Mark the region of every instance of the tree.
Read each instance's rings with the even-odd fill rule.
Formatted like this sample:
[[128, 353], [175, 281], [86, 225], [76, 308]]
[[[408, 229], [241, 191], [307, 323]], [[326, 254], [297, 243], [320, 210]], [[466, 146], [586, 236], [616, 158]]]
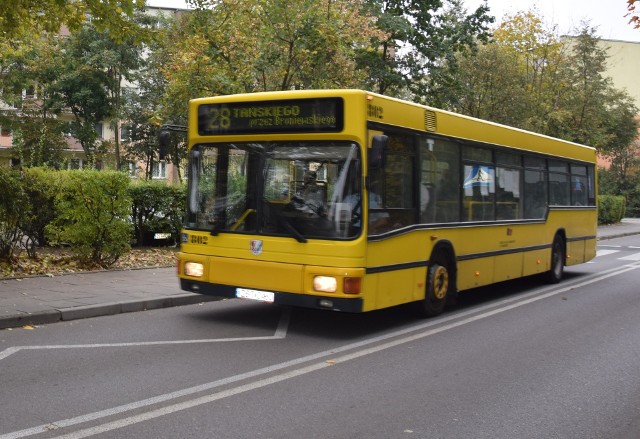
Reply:
[[114, 134], [114, 144], [116, 169], [121, 171], [120, 122], [123, 117], [123, 89], [125, 80], [130, 82], [134, 80], [137, 72], [143, 63], [142, 56], [144, 47], [142, 43], [151, 41], [153, 34], [153, 18], [143, 14], [139, 14], [134, 17], [134, 21], [145, 31], [143, 38], [137, 38], [133, 35], [121, 40], [114, 40], [109, 33], [101, 32], [96, 34], [96, 41], [93, 47], [96, 53], [100, 56], [102, 69], [106, 69], [108, 79], [109, 79], [107, 88], [112, 108], [110, 124]]
[[55, 86], [61, 67], [59, 54], [60, 47], [58, 38], [34, 36], [19, 49], [2, 59], [2, 73], [0, 77], [1, 100], [10, 107], [0, 112], [0, 125], [14, 132], [12, 155], [19, 160], [22, 167], [45, 166], [56, 168], [61, 167], [63, 162], [62, 151], [67, 145], [64, 135], [67, 130], [66, 124], [59, 118], [62, 110], [62, 99]]
[[[123, 121], [126, 128], [125, 157], [130, 161], [144, 163], [142, 170], [146, 179], [151, 179], [155, 163], [158, 163], [159, 155], [158, 140], [162, 125], [167, 124], [185, 127], [187, 118], [186, 109], [190, 97], [188, 78], [180, 73], [179, 60], [174, 59], [171, 54], [175, 54], [175, 43], [171, 38], [176, 36], [176, 32], [189, 22], [188, 17], [183, 17], [176, 23], [176, 17], [159, 17], [158, 31], [147, 47], [147, 55], [136, 75], [136, 89], [126, 89], [124, 94]], [[182, 182], [181, 165], [186, 156], [185, 138], [184, 133], [172, 135], [171, 148], [164, 160], [176, 165], [178, 180]], [[175, 82], [179, 86], [169, 90], [165, 73], [168, 71], [174, 72], [184, 79], [185, 83]], [[200, 80], [207, 80], [199, 75], [194, 77], [191, 86], [196, 89]]]
[[442, 67], [448, 59], [449, 72], [453, 67], [455, 54], [465, 52], [474, 48], [478, 40], [482, 41], [488, 38], [488, 25], [493, 22], [493, 17], [487, 16], [488, 8], [485, 4], [471, 14], [467, 15], [460, 0], [367, 0], [372, 14], [378, 17], [378, 25], [386, 37], [374, 39], [370, 45], [377, 49], [363, 53], [360, 59], [360, 66], [371, 65], [368, 87], [382, 94], [401, 94], [406, 90], [411, 91], [417, 101], [425, 101], [434, 97], [432, 90], [441, 81], [448, 80]]
[[[451, 69], [450, 76], [452, 80], [446, 83], [442, 83], [438, 89], [434, 89], [443, 107], [476, 117], [540, 132], [544, 132], [547, 121], [556, 116], [555, 100], [567, 83], [559, 77], [558, 71], [563, 55], [563, 45], [553, 31], [545, 29], [541, 18], [533, 11], [519, 13], [506, 19], [495, 28], [491, 42], [480, 46], [475, 53], [457, 55], [455, 60], [446, 62], [445, 69]], [[450, 67], [452, 61], [455, 66]]]
[[296, 0], [292, 1], [274, 0], [223, 0], [214, 2], [198, 1], [192, 2], [196, 10], [176, 21], [176, 25], [168, 33], [169, 44], [165, 45], [163, 71], [167, 80], [167, 108], [179, 108], [180, 114], [186, 115], [186, 104], [189, 98], [210, 95], [285, 89], [354, 87], [362, 85], [367, 75], [367, 69], [358, 68], [354, 60], [357, 52], [367, 48], [372, 37], [383, 38], [383, 34], [375, 27], [375, 18], [365, 12], [358, 0]]
[[[158, 116], [165, 90], [166, 84], [157, 64], [157, 59], [152, 53], [145, 66], [139, 74], [137, 83], [138, 87], [136, 91], [128, 90], [125, 94], [125, 107], [123, 115], [126, 123], [125, 157], [131, 161], [144, 163], [144, 175], [147, 180], [152, 178], [153, 165], [158, 157], [158, 139], [161, 123]], [[168, 161], [177, 165], [178, 173], [180, 173], [180, 164], [186, 150], [177, 148], [177, 143], [172, 144], [176, 146], [168, 153]]]
[[635, 4], [637, 0], [627, 0], [627, 4], [628, 4], [627, 8], [629, 12], [629, 13], [626, 15], [630, 17], [629, 23], [633, 25], [635, 29], [640, 29], [640, 16], [639, 16], [637, 11], [636, 10], [636, 6]]
[[114, 37], [125, 36], [136, 33], [133, 24], [130, 19], [136, 9], [141, 10], [145, 7], [145, 0], [10, 0], [0, 0], [0, 29], [2, 29], [1, 43], [12, 43], [30, 35], [38, 35], [42, 32], [57, 33], [63, 25], [74, 31], [79, 30], [90, 16], [94, 26], [101, 30], [109, 29]]
[[633, 117], [638, 111], [627, 93], [614, 88], [611, 79], [605, 75], [608, 54], [595, 35], [595, 30], [586, 24], [578, 36], [560, 40], [553, 30], [545, 30], [541, 18], [529, 10], [508, 18], [494, 31], [494, 38], [469, 58], [458, 57], [454, 85], [445, 91], [447, 108], [477, 117], [593, 146], [601, 153], [607, 155], [622, 154], [636, 136], [636, 123]]
[[81, 144], [90, 163], [94, 163], [96, 153], [104, 153], [112, 145], [99, 141], [96, 126], [106, 120], [110, 121], [115, 135], [114, 145], [116, 170], [121, 168], [119, 124], [121, 117], [123, 80], [134, 80], [134, 74], [141, 65], [143, 45], [133, 37], [119, 42], [112, 39], [110, 33], [98, 30], [88, 23], [82, 30], [71, 35], [66, 43], [64, 52], [65, 68], [60, 78], [60, 89], [65, 99], [65, 103], [73, 115], [72, 132]]
[[72, 113], [73, 119], [70, 125], [72, 134], [80, 143], [91, 166], [96, 166], [96, 156], [106, 152], [106, 145], [99, 140], [96, 128], [103, 121], [111, 116], [112, 110], [108, 92], [109, 80], [108, 72], [103, 68], [101, 55], [94, 50], [96, 31], [87, 25], [82, 31], [71, 35], [66, 43], [62, 54], [64, 58], [64, 69], [59, 79], [59, 90], [64, 97], [65, 105]]
[[570, 51], [566, 62], [563, 67], [570, 88], [558, 98], [558, 104], [570, 115], [560, 122], [549, 124], [546, 131], [547, 134], [594, 146], [600, 153], [610, 154], [614, 151], [627, 148], [637, 136], [637, 123], [634, 118], [638, 110], [628, 92], [615, 89], [611, 78], [605, 76], [608, 54], [606, 48], [598, 44], [598, 39], [595, 35], [595, 29], [585, 24], [578, 36], [571, 40]]

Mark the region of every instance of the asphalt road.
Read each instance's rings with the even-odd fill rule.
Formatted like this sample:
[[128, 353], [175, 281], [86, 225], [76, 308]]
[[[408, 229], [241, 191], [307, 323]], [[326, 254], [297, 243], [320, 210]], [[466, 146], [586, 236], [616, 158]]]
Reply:
[[533, 278], [476, 290], [462, 296], [460, 304], [436, 319], [415, 320], [404, 307], [358, 315], [283, 308], [251, 302], [233, 300], [43, 325], [32, 329], [0, 330], [0, 438], [206, 438], [516, 438], [637, 439], [640, 435], [640, 291], [640, 236], [605, 241], [595, 261], [567, 270], [567, 278], [560, 285], [546, 286]]

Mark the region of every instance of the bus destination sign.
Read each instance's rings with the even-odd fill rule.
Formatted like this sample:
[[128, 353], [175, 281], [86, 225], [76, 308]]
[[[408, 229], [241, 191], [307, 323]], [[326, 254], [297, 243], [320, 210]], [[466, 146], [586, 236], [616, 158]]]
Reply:
[[203, 104], [198, 107], [198, 134], [203, 135], [230, 134], [251, 134], [293, 132], [340, 132], [343, 128], [343, 101], [339, 98], [319, 98], [315, 99], [303, 99], [278, 101], [244, 102], [233, 102], [221, 104]]

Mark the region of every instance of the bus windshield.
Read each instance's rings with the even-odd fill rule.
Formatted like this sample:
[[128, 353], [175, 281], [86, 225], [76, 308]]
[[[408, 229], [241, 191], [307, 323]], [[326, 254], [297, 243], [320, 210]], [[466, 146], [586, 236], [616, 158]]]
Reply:
[[308, 238], [331, 239], [351, 239], [359, 235], [361, 228], [361, 160], [358, 145], [348, 142], [303, 141], [299, 142], [263, 142], [199, 144], [193, 147], [190, 154], [188, 210], [186, 227], [209, 231], [214, 235], [222, 232], [288, 236], [305, 243]]

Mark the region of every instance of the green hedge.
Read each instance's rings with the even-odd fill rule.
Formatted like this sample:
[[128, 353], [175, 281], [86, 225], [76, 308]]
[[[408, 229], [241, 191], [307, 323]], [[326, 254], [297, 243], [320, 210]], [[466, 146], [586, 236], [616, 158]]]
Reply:
[[57, 171], [52, 171], [41, 168], [26, 168], [21, 173], [21, 180], [23, 190], [31, 207], [27, 215], [22, 218], [22, 229], [25, 235], [27, 245], [26, 248], [31, 258], [36, 256], [36, 246], [44, 246], [48, 244], [47, 236], [45, 230], [46, 226], [56, 219], [55, 201], [56, 195], [61, 191], [61, 184], [62, 174]]
[[[132, 216], [134, 231], [134, 241], [136, 245], [146, 245], [163, 244], [176, 245], [179, 241], [179, 235], [183, 220], [183, 216], [186, 209], [186, 189], [184, 185], [176, 186], [170, 186], [161, 182], [141, 182], [130, 185], [129, 194], [132, 200]], [[159, 233], [164, 234], [170, 234], [170, 238], [155, 239], [155, 235]]]
[[623, 196], [605, 195], [600, 195], [598, 198], [598, 224], [613, 224], [621, 221], [625, 214], [625, 199]]
[[22, 246], [24, 235], [22, 231], [22, 219], [27, 216], [31, 216], [31, 206], [24, 192], [19, 173], [6, 168], [0, 168], [0, 258], [9, 260], [13, 258], [17, 249]]
[[56, 218], [46, 226], [47, 237], [53, 243], [70, 245], [76, 255], [81, 261], [107, 267], [114, 263], [130, 249], [131, 225], [129, 218], [131, 203], [128, 192], [130, 178], [123, 173], [112, 171], [61, 171], [61, 187], [55, 198]]
[[[29, 168], [18, 172], [0, 166], [0, 258], [10, 260], [20, 251], [26, 248], [30, 257], [35, 258], [37, 246], [49, 245], [69, 245], [79, 259], [87, 263], [109, 266], [129, 249], [132, 242], [138, 245], [177, 244], [185, 210], [186, 190], [185, 185], [171, 186], [161, 182], [143, 182], [131, 181], [125, 174], [106, 171], [58, 171], [39, 168]], [[169, 233], [171, 238], [158, 241], [148, 238], [156, 233]]]

